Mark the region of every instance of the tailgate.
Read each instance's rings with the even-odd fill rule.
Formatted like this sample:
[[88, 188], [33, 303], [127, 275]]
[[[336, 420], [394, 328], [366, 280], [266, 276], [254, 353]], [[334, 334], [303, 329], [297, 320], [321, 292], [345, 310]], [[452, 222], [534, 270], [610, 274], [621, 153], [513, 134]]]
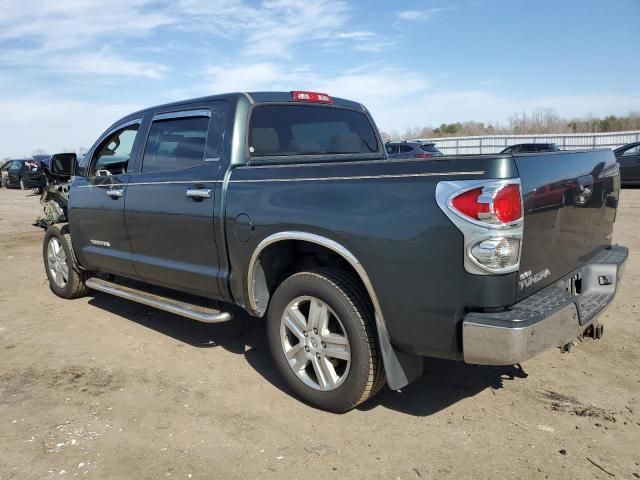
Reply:
[[514, 157], [521, 180], [524, 209], [524, 231], [520, 264], [517, 299], [521, 300], [578, 268], [611, 243], [612, 230], [616, 212], [620, 184], [617, 162], [611, 150], [597, 150], [581, 152], [562, 152], [539, 154], [521, 154]]

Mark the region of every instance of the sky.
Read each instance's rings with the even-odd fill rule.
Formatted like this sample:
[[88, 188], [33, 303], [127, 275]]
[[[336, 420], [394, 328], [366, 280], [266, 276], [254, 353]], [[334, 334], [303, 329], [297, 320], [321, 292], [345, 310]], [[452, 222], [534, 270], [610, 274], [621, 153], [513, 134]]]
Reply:
[[368, 107], [381, 130], [401, 132], [408, 127], [433, 126], [458, 121], [506, 122], [511, 114], [552, 107], [563, 117], [628, 113], [640, 110], [640, 0], [417, 0], [413, 1], [259, 0], [2, 0], [0, 8], [0, 158], [26, 156], [41, 148], [50, 153], [90, 146], [113, 121], [137, 109], [188, 98], [235, 91], [282, 90], [312, 90], [360, 101]]

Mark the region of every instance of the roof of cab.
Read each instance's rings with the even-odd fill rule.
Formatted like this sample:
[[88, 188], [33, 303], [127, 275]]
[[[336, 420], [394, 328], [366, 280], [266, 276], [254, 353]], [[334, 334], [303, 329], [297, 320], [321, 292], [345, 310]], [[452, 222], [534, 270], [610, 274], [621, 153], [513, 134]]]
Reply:
[[[245, 96], [251, 103], [272, 103], [293, 102], [291, 92], [240, 92], [236, 93], [229, 93], [195, 98], [149, 107], [132, 113], [123, 118], [138, 116], [152, 110], [171, 108], [197, 103], [219, 100], [227, 100], [241, 96]], [[332, 103], [323, 105], [337, 105], [361, 110], [365, 110], [363, 105], [357, 102], [337, 97], [331, 97]], [[304, 102], [295, 102], [298, 103], [306, 103]]]

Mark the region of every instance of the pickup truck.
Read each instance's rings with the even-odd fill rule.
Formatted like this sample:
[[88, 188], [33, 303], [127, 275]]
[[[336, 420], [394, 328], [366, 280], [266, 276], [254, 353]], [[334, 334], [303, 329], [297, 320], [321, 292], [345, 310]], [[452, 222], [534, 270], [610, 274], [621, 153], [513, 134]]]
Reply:
[[45, 207], [43, 259], [52, 292], [70, 300], [94, 289], [210, 324], [231, 320], [232, 304], [265, 321], [265, 331], [275, 366], [290, 389], [306, 403], [334, 412], [348, 411], [374, 395], [386, 383], [396, 391], [421, 375], [425, 356], [489, 365], [517, 364], [551, 347], [566, 347], [580, 336], [600, 337], [604, 329], [596, 317], [613, 299], [628, 251], [611, 243], [620, 186], [618, 165], [611, 151], [446, 156], [423, 159], [388, 159], [379, 133], [367, 109], [359, 103], [311, 91], [225, 94], [169, 104], [132, 113], [109, 127], [79, 162], [72, 153], [54, 155], [51, 170], [56, 179], [41, 198]]

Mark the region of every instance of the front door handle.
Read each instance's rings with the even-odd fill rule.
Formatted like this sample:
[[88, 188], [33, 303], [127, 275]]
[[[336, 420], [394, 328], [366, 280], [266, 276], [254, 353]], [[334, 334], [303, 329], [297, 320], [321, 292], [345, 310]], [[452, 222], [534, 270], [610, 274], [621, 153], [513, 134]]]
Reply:
[[106, 193], [107, 193], [107, 195], [113, 198], [119, 198], [123, 196], [124, 196], [124, 190], [122, 189], [108, 189]]
[[211, 189], [188, 189], [186, 192], [186, 196], [191, 198], [200, 199], [211, 198]]

